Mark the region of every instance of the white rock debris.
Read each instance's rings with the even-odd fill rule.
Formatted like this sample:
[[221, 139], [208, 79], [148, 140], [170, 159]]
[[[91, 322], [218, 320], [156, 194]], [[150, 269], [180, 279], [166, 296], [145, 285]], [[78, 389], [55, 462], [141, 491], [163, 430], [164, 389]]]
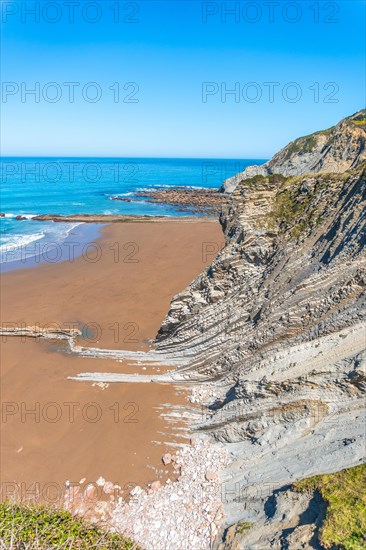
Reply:
[[218, 472], [228, 464], [228, 452], [221, 446], [214, 446], [205, 440], [194, 440], [192, 446], [185, 446], [176, 453], [175, 461], [181, 468], [181, 477], [176, 481], [160, 488], [155, 481], [149, 490], [133, 490], [131, 500], [127, 503], [121, 498], [112, 512], [110, 524], [116, 531], [129, 536], [146, 550], [209, 550], [216, 539], [223, 521], [224, 514], [220, 496], [220, 482]]
[[212, 383], [208, 383], [197, 386], [192, 388], [191, 394], [188, 399], [191, 403], [196, 404], [210, 404], [216, 400], [220, 396], [220, 389]]
[[103, 487], [104, 486], [106, 482], [104, 478], [101, 476], [97, 479], [96, 484], [101, 487]]

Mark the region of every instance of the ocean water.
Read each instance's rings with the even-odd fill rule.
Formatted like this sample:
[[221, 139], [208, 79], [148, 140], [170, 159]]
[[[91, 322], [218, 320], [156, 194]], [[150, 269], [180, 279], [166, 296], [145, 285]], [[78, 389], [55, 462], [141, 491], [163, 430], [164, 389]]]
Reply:
[[[173, 206], [157, 204], [134, 200], [134, 193], [147, 188], [171, 186], [185, 186], [207, 188], [218, 188], [226, 178], [230, 177], [252, 164], [262, 164], [266, 160], [250, 159], [220, 159], [108, 158], [27, 158], [1, 157], [0, 162], [0, 212], [5, 215], [0, 218], [0, 260], [2, 264], [14, 263], [24, 256], [30, 258], [41, 254], [45, 247], [49, 250], [52, 244], [64, 243], [71, 235], [81, 231], [77, 224], [32, 221], [33, 216], [41, 214], [114, 214], [184, 216], [189, 214], [180, 212]], [[112, 196], [131, 198], [131, 202], [113, 201]], [[23, 216], [26, 220], [17, 220], [15, 216]]]

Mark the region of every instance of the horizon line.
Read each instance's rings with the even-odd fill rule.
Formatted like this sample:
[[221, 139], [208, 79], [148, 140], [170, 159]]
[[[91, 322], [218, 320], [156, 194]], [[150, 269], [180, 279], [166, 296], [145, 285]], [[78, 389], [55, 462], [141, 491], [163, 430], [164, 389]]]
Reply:
[[265, 161], [269, 160], [268, 158], [246, 157], [224, 157], [220, 156], [214, 157], [178, 157], [172, 156], [164, 157], [158, 156], [154, 157], [146, 156], [100, 156], [86, 155], [88, 156], [81, 155], [77, 156], [61, 155], [0, 155], [0, 159], [11, 158], [17, 159], [18, 158], [46, 158], [53, 159], [62, 158], [87, 159], [91, 158], [106, 159], [168, 159], [175, 160], [173, 159], [190, 160], [244, 160]]

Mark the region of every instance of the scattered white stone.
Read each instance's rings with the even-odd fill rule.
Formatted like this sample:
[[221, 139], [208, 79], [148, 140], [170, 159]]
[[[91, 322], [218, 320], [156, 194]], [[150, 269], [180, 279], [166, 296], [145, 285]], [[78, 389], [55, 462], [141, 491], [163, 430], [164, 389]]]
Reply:
[[92, 484], [90, 484], [86, 487], [85, 492], [85, 498], [88, 500], [93, 500], [96, 496], [97, 491], [95, 486]]
[[180, 448], [176, 454], [166, 453], [173, 465], [181, 468], [180, 476], [177, 481], [167, 480], [163, 487], [159, 480], [153, 481], [148, 489], [144, 490], [138, 485], [130, 491], [131, 499], [127, 502], [121, 497], [114, 499], [111, 495], [109, 501], [98, 500], [97, 486], [102, 486], [105, 494], [111, 494], [117, 486], [101, 477], [94, 484], [88, 484], [84, 491], [78, 486], [78, 491], [72, 492], [67, 488], [66, 503], [68, 508], [72, 513], [83, 514], [92, 508], [93, 521], [107, 521], [110, 529], [129, 537], [146, 550], [208, 550], [213, 548], [224, 519], [224, 514], [221, 498], [221, 489], [219, 477], [219, 471], [226, 467], [229, 461], [227, 450], [220, 444], [212, 445], [206, 440], [194, 438], [191, 445]]
[[142, 494], [140, 493], [144, 493], [143, 489], [139, 486], [136, 486], [131, 490], [130, 495], [132, 496], [136, 496]]
[[104, 382], [95, 382], [92, 385], [92, 386], [96, 386], [102, 388], [100, 389], [104, 390], [109, 387], [109, 384]]
[[169, 453], [167, 453], [163, 455], [162, 460], [163, 464], [166, 465], [171, 463], [172, 461], [172, 455]]
[[112, 494], [114, 491], [114, 484], [112, 482], [108, 481], [104, 484], [103, 489], [103, 491], [107, 494]]
[[133, 499], [127, 503], [120, 499], [111, 513], [111, 526], [114, 530], [130, 537], [146, 550], [169, 550], [173, 549], [206, 550], [211, 549], [223, 521], [223, 509], [220, 497], [220, 484], [218, 472], [228, 464], [228, 454], [222, 445], [210, 445], [206, 440], [194, 439], [194, 446], [185, 446], [177, 452], [176, 463], [182, 464], [181, 477], [175, 482], [167, 480], [166, 485], [161, 487], [159, 481], [154, 481], [148, 491], [136, 487], [131, 493]]
[[160, 489], [161, 487], [161, 482], [158, 480], [151, 482], [151, 490], [155, 491], [156, 490]]
[[211, 384], [203, 384], [193, 388], [191, 394], [187, 399], [192, 403], [205, 405], [210, 404], [220, 397], [219, 393], [218, 388]]

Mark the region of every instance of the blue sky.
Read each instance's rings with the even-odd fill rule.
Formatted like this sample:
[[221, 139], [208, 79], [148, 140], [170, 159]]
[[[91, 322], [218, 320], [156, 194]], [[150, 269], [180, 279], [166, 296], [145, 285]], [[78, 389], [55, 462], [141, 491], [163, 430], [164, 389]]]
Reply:
[[[70, 2], [63, 0], [48, 2], [2, 0], [2, 85], [1, 110], [2, 155], [202, 157], [238, 158], [268, 158], [292, 139], [332, 125], [342, 118], [362, 108], [365, 102], [365, 4], [363, 0], [334, 2], [299, 1], [255, 2], [145, 1], [127, 2], [110, 0], [74, 2], [73, 22]], [[25, 11], [39, 8], [39, 20]], [[70, 101], [70, 87], [67, 83], [74, 82], [74, 102]], [[32, 88], [37, 90], [37, 96], [25, 93]], [[226, 13], [235, 8], [235, 14]]]

